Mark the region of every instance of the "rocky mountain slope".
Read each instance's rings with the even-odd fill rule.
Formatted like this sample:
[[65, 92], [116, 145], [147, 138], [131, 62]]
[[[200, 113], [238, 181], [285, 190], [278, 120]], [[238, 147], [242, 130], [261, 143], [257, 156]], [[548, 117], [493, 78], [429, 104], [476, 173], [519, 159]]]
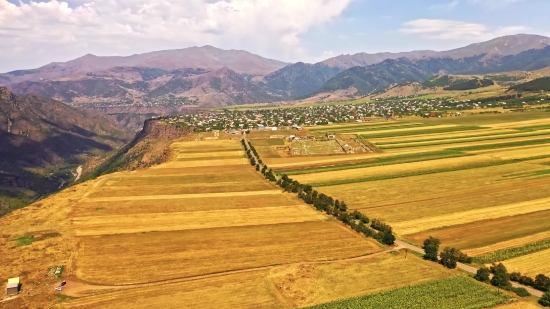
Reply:
[[159, 51], [123, 57], [119, 56], [102, 57], [89, 54], [71, 61], [60, 63], [52, 63], [37, 69], [14, 71], [0, 75], [0, 86], [28, 81], [58, 80], [64, 77], [78, 78], [89, 73], [99, 72], [118, 67], [132, 67], [161, 69], [167, 71], [182, 69], [203, 69], [208, 71], [220, 69], [226, 67], [241, 74], [264, 75], [286, 66], [287, 63], [262, 57], [245, 51], [235, 50], [224, 50], [209, 46], [204, 46], [173, 50]]
[[263, 58], [243, 51], [223, 50], [208, 46], [168, 51], [163, 51], [125, 57], [98, 57], [89, 55], [64, 63], [54, 63], [35, 70], [17, 71], [0, 75], [0, 85], [7, 85], [17, 94], [35, 93], [60, 100], [75, 106], [120, 107], [153, 106], [173, 107], [178, 106], [227, 106], [250, 103], [262, 103], [300, 98], [327, 92], [343, 91], [349, 95], [362, 95], [382, 90], [399, 83], [421, 81], [441, 72], [448, 74], [482, 74], [518, 70], [535, 70], [550, 65], [549, 50], [550, 38], [534, 35], [512, 35], [452, 50], [439, 52], [426, 50], [398, 53], [389, 53], [342, 55], [314, 64], [298, 63], [287, 65], [282, 62]]
[[518, 70], [526, 71], [535, 70], [550, 66], [550, 45], [540, 49], [530, 49], [514, 55], [484, 54], [462, 58], [443, 57], [415, 59], [403, 58], [386, 60], [380, 63], [364, 67], [355, 67], [342, 72], [329, 80], [316, 93], [331, 92], [352, 87], [357, 88], [357, 95], [364, 95], [383, 90], [398, 84], [410, 82], [417, 82], [425, 80], [437, 74], [483, 74], [503, 72]]
[[124, 130], [112, 119], [102, 114], [91, 111], [80, 111], [60, 102], [35, 95], [16, 96], [7, 89], [0, 87], [0, 201], [6, 206], [3, 213], [63, 187], [65, 183], [75, 179], [70, 171], [90, 158], [122, 146], [131, 138], [131, 134]]

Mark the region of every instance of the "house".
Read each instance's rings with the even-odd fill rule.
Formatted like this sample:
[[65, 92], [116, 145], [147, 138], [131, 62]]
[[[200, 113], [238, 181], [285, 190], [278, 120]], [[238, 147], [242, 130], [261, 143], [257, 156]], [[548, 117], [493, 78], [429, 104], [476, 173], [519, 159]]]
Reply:
[[19, 292], [20, 281], [19, 278], [10, 278], [11, 279], [8, 279], [7, 289], [6, 287], [7, 296], [10, 296], [18, 294]]
[[258, 124], [258, 130], [264, 130], [265, 128], [265, 126], [261, 124]]

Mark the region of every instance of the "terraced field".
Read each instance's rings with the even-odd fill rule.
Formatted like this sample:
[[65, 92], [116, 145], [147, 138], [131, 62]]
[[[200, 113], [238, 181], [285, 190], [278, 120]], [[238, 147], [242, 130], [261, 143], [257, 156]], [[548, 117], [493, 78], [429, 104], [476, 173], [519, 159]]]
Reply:
[[[358, 135], [382, 149], [384, 153], [338, 158], [311, 158], [311, 162], [275, 161], [272, 167], [280, 174], [286, 174], [302, 183], [313, 185], [315, 189], [332, 197], [346, 202], [349, 208], [358, 210], [372, 218], [379, 218], [389, 223], [400, 238], [417, 245], [430, 236], [440, 238], [443, 246], [454, 246], [474, 256], [505, 250], [531, 253], [506, 262], [516, 270], [532, 273], [537, 271], [550, 273], [542, 259], [550, 259], [550, 253], [536, 242], [550, 241], [550, 147], [549, 114], [533, 113], [523, 120], [518, 116], [509, 114], [427, 121], [359, 124], [315, 128], [315, 132], [332, 132]], [[531, 246], [526, 249], [515, 249], [523, 246]]]

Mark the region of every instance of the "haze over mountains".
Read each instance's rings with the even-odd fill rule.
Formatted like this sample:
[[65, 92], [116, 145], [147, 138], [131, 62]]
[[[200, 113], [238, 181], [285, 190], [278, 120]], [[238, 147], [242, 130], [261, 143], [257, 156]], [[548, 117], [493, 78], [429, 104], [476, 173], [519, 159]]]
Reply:
[[345, 90], [352, 95], [363, 95], [379, 91], [399, 83], [422, 81], [441, 72], [456, 74], [480, 74], [519, 70], [536, 70], [550, 65], [550, 38], [536, 35], [512, 35], [452, 50], [439, 52], [427, 50], [396, 53], [358, 54], [337, 56], [315, 64], [300, 63], [290, 64], [266, 58], [243, 51], [223, 50], [209, 46], [154, 52], [126, 57], [100, 57], [89, 55], [64, 63], [53, 63], [37, 69], [17, 71], [0, 74], [0, 85], [7, 86], [16, 94], [35, 93], [60, 100], [75, 106], [176, 106], [184, 105], [221, 106], [290, 100], [320, 93]]

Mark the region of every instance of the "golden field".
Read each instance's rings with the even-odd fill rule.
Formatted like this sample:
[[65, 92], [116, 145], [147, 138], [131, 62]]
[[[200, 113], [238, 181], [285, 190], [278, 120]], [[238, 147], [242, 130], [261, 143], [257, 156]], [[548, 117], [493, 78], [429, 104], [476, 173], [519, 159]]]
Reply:
[[509, 271], [515, 271], [520, 272], [529, 276], [533, 277], [533, 278], [539, 274], [544, 274], [546, 275], [550, 273], [550, 249], [534, 253], [504, 261], [503, 263]]
[[[87, 297], [59, 305], [58, 308], [120, 308], [131, 303], [133, 308], [148, 308], [152, 307], [173, 308], [292, 308], [318, 304], [341, 298], [345, 298], [374, 293], [385, 290], [439, 279], [454, 275], [454, 272], [438, 267], [433, 267], [431, 263], [409, 254], [405, 260], [404, 252], [395, 252], [371, 255], [354, 260], [339, 262], [301, 263], [285, 266], [277, 266], [266, 269], [236, 273], [190, 281], [176, 281], [126, 289], [110, 293]], [[366, 276], [370, 280], [363, 280]]]

